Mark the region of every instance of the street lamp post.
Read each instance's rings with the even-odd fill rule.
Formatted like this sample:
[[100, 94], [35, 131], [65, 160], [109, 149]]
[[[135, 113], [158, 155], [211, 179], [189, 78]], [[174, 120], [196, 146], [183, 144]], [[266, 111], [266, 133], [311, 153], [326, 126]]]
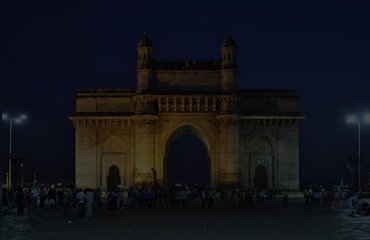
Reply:
[[350, 155], [349, 153], [348, 157], [348, 161], [347, 166], [350, 172], [350, 177], [352, 186], [354, 186], [356, 181], [358, 180], [356, 180], [355, 171], [356, 171], [355, 167], [357, 164], [357, 160], [354, 160], [353, 161], [351, 153]]
[[27, 116], [23, 114], [15, 118], [12, 118], [7, 115], [8, 114], [3, 114], [2, 117], [3, 120], [9, 120], [9, 153], [8, 158], [9, 156], [9, 162], [7, 178], [7, 186], [8, 190], [11, 190], [13, 186], [12, 185], [12, 132], [13, 124], [16, 123], [20, 123], [27, 119]]
[[10, 119], [9, 128], [9, 156], [8, 154], [9, 159], [8, 174], [8, 192], [12, 187], [12, 155], [12, 128], [14, 119]]
[[20, 165], [21, 169], [21, 186], [23, 189], [23, 161]]
[[362, 116], [364, 117], [361, 118], [356, 115], [351, 115], [347, 117], [347, 123], [352, 124], [357, 124], [358, 138], [358, 179], [358, 189], [360, 192], [361, 188], [361, 124], [362, 122], [366, 123], [370, 123], [370, 114], [368, 113]]

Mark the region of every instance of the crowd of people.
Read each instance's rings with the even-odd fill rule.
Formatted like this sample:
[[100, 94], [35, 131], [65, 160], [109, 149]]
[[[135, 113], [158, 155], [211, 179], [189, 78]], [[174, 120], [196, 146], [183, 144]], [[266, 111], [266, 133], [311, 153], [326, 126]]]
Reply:
[[338, 209], [349, 209], [349, 216], [356, 216], [360, 215], [365, 216], [370, 216], [370, 208], [369, 204], [370, 198], [366, 199], [361, 201], [360, 197], [362, 194], [357, 191], [353, 191], [349, 188], [340, 187], [336, 186], [332, 187], [312, 186], [311, 187], [304, 189], [303, 193], [305, 201], [305, 206], [313, 206], [317, 208]]
[[[111, 211], [127, 209], [153, 209], [158, 207], [169, 210], [180, 209], [186, 209], [189, 202], [199, 200], [199, 207], [202, 209], [210, 209], [228, 204], [241, 208], [263, 207], [269, 204], [270, 200], [279, 198], [281, 205], [287, 205], [289, 193], [288, 189], [256, 189], [234, 188], [217, 189], [206, 187], [202, 187], [182, 185], [175, 185], [167, 189], [150, 187], [134, 188], [117, 188], [107, 191], [102, 191], [99, 189], [77, 189], [65, 186], [41, 185], [33, 185], [26, 187], [18, 187], [15, 193], [10, 193], [4, 197], [3, 206], [8, 207], [10, 213], [16, 208], [17, 214], [24, 214], [25, 209], [27, 214], [32, 215], [43, 209], [51, 209], [56, 208], [60, 209], [67, 221], [71, 223], [71, 215], [81, 218], [92, 218], [93, 212], [105, 207]], [[348, 207], [348, 202], [354, 195], [348, 190], [341, 188], [326, 188], [317, 186], [313, 186], [303, 190], [303, 196], [305, 200], [305, 205], [320, 208], [327, 208], [336, 209]], [[366, 215], [370, 213], [369, 203], [359, 204], [354, 197], [349, 205], [359, 213]]]
[[336, 187], [326, 188], [322, 186], [312, 186], [310, 187], [305, 189], [303, 192], [306, 206], [313, 206], [325, 208], [332, 208], [334, 209], [343, 208], [346, 206], [346, 202], [348, 198], [353, 194], [347, 189]]

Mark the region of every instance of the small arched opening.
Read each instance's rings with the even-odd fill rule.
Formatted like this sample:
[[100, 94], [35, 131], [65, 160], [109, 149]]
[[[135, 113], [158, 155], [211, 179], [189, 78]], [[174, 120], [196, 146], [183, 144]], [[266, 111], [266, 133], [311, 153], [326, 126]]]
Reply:
[[110, 190], [116, 189], [120, 184], [121, 186], [121, 179], [119, 171], [119, 168], [116, 166], [114, 165], [109, 168], [107, 179], [107, 189]]
[[262, 165], [258, 165], [255, 170], [254, 185], [255, 188], [260, 189], [267, 189], [268, 187], [268, 178], [267, 171], [266, 167]]

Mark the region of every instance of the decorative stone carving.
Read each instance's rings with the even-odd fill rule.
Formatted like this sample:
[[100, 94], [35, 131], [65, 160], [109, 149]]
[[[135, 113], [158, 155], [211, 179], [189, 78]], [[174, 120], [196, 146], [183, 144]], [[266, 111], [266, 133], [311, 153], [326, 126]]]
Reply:
[[104, 144], [104, 152], [107, 153], [122, 153], [124, 150], [124, 144], [122, 140], [117, 137], [114, 136], [107, 139]]
[[251, 144], [251, 148], [250, 152], [261, 153], [272, 153], [272, 149], [271, 144], [267, 141], [263, 141], [265, 140], [258, 139], [257, 141], [253, 142], [252, 146]]

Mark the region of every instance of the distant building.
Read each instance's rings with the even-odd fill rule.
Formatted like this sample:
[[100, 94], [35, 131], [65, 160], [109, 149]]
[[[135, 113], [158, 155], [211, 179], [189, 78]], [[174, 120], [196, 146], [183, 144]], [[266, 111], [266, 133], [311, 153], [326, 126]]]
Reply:
[[299, 99], [296, 90], [286, 89], [282, 90], [272, 89], [237, 89], [237, 82], [236, 43], [228, 33], [221, 46], [221, 59], [212, 61], [168, 61], [156, 60], [153, 55], [153, 46], [147, 34], [143, 35], [138, 44], [137, 85], [136, 90], [107, 89], [79, 90], [76, 96], [76, 113], [70, 118], [76, 129], [75, 139], [76, 145], [76, 187], [96, 187], [111, 188], [118, 185], [127, 186], [139, 186], [145, 184], [152, 184], [157, 181], [160, 186], [166, 186], [167, 172], [167, 159], [171, 143], [179, 136], [188, 133], [196, 135], [203, 143], [208, 153], [209, 165], [209, 185], [216, 187], [226, 185], [265, 188], [280, 188], [299, 189], [299, 122], [304, 118], [299, 114], [298, 103]]

